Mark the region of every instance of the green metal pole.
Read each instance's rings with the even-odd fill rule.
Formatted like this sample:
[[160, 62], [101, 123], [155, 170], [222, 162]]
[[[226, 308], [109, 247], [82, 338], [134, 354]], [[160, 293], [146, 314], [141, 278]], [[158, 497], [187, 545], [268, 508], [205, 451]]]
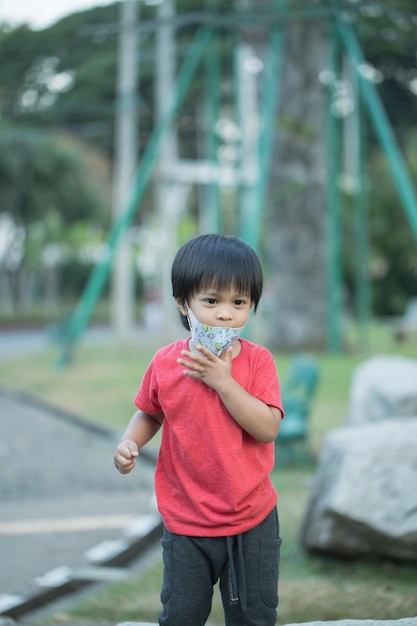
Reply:
[[[262, 89], [262, 97], [260, 111], [260, 127], [258, 149], [259, 174], [257, 179], [250, 189], [243, 194], [242, 203], [247, 202], [242, 207], [242, 214], [245, 218], [241, 224], [241, 237], [258, 252], [260, 252], [262, 235], [263, 218], [265, 210], [267, 189], [270, 171], [273, 144], [275, 137], [275, 127], [283, 52], [284, 32], [284, 25], [280, 24], [272, 30], [269, 36]], [[281, 8], [287, 9], [288, 0], [279, 1], [275, 2], [277, 11]], [[250, 337], [252, 326], [252, 320], [249, 320], [244, 332], [244, 337]]]
[[[270, 172], [273, 145], [275, 138], [275, 130], [277, 106], [279, 98], [280, 81], [283, 53], [284, 35], [284, 26], [280, 25], [270, 35], [262, 90], [263, 98], [261, 109], [261, 128], [259, 144], [259, 177], [255, 187], [255, 196], [257, 200], [257, 213], [254, 217], [252, 225], [254, 241], [258, 250], [260, 247], [263, 221], [265, 211], [267, 190]], [[288, 2], [285, 2], [282, 8], [287, 9]]]
[[[327, 349], [331, 352], [340, 352], [342, 344], [342, 334], [341, 323], [342, 319], [341, 256], [340, 192], [339, 185], [341, 162], [340, 120], [332, 111], [332, 97], [331, 90], [329, 90], [327, 112], [327, 127], [326, 132], [327, 154], [327, 287]], [[331, 45], [331, 69], [334, 76], [338, 76], [340, 72], [340, 50], [333, 26], [331, 25], [330, 39]]]
[[[213, 163], [217, 163], [217, 139], [215, 131], [215, 125], [219, 115], [220, 72], [219, 36], [217, 32], [212, 37], [209, 51], [206, 57], [206, 108], [205, 112], [206, 122], [205, 137], [207, 158]], [[220, 232], [222, 229], [222, 220], [220, 211], [219, 192], [219, 185], [214, 182], [208, 184], [205, 190], [205, 199], [206, 223], [209, 232]]]
[[258, 199], [256, 195], [256, 180], [259, 175], [258, 143], [259, 139], [259, 116], [256, 78], [248, 67], [251, 60], [251, 48], [245, 44], [240, 44], [238, 50], [238, 67], [239, 71], [237, 89], [239, 96], [239, 109], [242, 133], [242, 155], [240, 169], [243, 179], [240, 184], [239, 195], [239, 227], [242, 238], [256, 250], [258, 246], [253, 227], [258, 210]]
[[360, 91], [368, 108], [369, 115], [379, 140], [387, 156], [396, 187], [412, 229], [415, 238], [417, 241], [417, 197], [413, 183], [409, 175], [407, 167], [398, 145], [379, 95], [374, 85], [361, 74], [361, 67], [365, 62], [360, 46], [353, 30], [348, 24], [338, 20], [337, 25], [340, 36], [357, 72]]
[[356, 312], [358, 321], [359, 331], [362, 346], [366, 346], [368, 342], [368, 328], [371, 315], [370, 310], [370, 296], [368, 270], [369, 260], [369, 244], [367, 198], [367, 180], [364, 153], [365, 148], [362, 104], [358, 97], [356, 101], [355, 113], [357, 117], [357, 148], [358, 152], [357, 157], [357, 180], [358, 186], [355, 197], [355, 243], [356, 253], [355, 257], [356, 265]]
[[[260, 251], [263, 220], [265, 208], [273, 144], [275, 137], [275, 128], [277, 105], [279, 94], [280, 79], [283, 53], [284, 31], [284, 25], [280, 24], [272, 30], [269, 36], [262, 89], [262, 98], [260, 110], [260, 128], [258, 146], [258, 157], [259, 171], [257, 179], [252, 186], [246, 198], [246, 210], [244, 214], [245, 219], [242, 224], [242, 237], [258, 251]], [[288, 11], [288, 0], [276, 2], [276, 10]]]
[[185, 95], [213, 32], [208, 28], [202, 28], [196, 35], [190, 47], [179, 74], [171, 102], [164, 117], [156, 128], [145, 150], [136, 174], [130, 200], [125, 209], [119, 216], [114, 224], [108, 240], [105, 258], [96, 266], [91, 274], [78, 306], [63, 331], [62, 337], [63, 349], [57, 365], [65, 367], [71, 356], [72, 346], [82, 333], [86, 325], [108, 277], [110, 269], [120, 237], [130, 225], [145, 190], [158, 156], [158, 151], [162, 141]]

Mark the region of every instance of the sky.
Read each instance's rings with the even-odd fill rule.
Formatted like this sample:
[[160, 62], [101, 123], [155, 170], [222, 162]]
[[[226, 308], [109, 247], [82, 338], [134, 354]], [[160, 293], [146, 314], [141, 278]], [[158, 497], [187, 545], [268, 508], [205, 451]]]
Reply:
[[0, 22], [6, 21], [13, 26], [23, 23], [28, 23], [34, 29], [41, 29], [49, 26], [61, 18], [74, 12], [83, 10], [97, 6], [101, 6], [113, 3], [116, 0], [0, 0]]

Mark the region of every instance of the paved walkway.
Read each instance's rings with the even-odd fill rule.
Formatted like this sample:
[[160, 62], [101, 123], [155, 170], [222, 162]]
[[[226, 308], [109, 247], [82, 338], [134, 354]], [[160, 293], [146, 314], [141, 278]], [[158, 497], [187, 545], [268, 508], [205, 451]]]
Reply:
[[0, 614], [9, 614], [10, 607], [20, 605], [43, 590], [57, 589], [68, 581], [100, 578], [103, 574], [109, 578], [122, 576], [121, 568], [138, 549], [138, 543], [151, 532], [158, 531], [160, 519], [156, 509], [153, 488], [153, 464], [142, 457], [133, 473], [126, 476], [120, 475], [113, 466], [113, 453], [119, 434], [87, 423], [74, 416], [54, 410], [33, 399], [0, 389], [1, 434], [0, 439]]
[[[32, 329], [4, 330], [0, 329], [0, 358], [6, 358], [10, 355], [22, 355], [40, 351], [50, 346], [57, 346], [58, 344], [54, 342], [52, 328], [36, 328]], [[91, 345], [104, 343], [112, 341], [112, 333], [108, 326], [97, 326], [86, 329], [82, 338], [84, 342]]]

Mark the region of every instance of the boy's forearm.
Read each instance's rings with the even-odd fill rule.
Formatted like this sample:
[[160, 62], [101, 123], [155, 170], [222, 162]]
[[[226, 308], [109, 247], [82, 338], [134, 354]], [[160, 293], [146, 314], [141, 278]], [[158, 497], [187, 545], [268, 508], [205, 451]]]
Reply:
[[122, 436], [121, 441], [130, 440], [134, 441], [140, 449], [151, 440], [161, 427], [163, 420], [163, 415], [161, 414], [155, 416], [147, 414], [142, 411], [138, 410], [132, 417], [125, 431]]
[[250, 394], [233, 379], [229, 379], [228, 383], [218, 390], [219, 396], [231, 415], [240, 425], [243, 429], [256, 439], [264, 443], [270, 443], [275, 439], [278, 433], [282, 415], [278, 408], [269, 406], [257, 398]]

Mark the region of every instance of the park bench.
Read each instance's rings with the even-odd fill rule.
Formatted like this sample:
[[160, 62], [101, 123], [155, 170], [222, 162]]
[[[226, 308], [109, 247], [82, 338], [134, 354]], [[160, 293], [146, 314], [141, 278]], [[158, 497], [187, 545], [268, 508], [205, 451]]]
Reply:
[[309, 416], [311, 411], [312, 403], [317, 387], [319, 379], [319, 370], [316, 361], [307, 355], [299, 354], [294, 356], [291, 365], [289, 374], [282, 384], [282, 394], [285, 417], [281, 424], [279, 433], [275, 443], [276, 455], [276, 464], [282, 464], [311, 460], [311, 454], [308, 448]]

